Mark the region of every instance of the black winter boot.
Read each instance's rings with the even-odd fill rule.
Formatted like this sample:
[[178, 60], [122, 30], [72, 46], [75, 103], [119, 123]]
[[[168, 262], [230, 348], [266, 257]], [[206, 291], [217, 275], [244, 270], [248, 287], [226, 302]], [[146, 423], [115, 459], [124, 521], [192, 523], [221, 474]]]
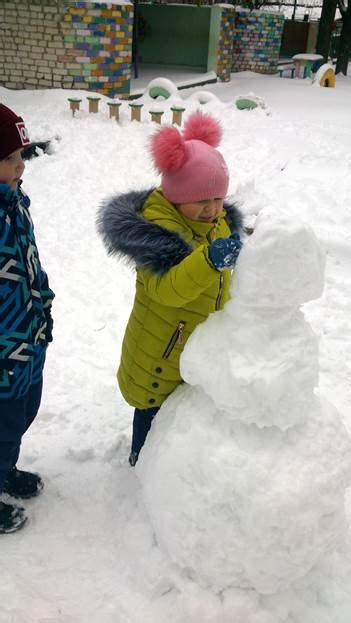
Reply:
[[24, 525], [27, 520], [27, 518], [22, 507], [19, 507], [15, 505], [6, 504], [0, 501], [0, 534], [5, 534], [14, 532], [20, 529]]
[[138, 460], [138, 453], [136, 452], [131, 452], [129, 456], [128, 461], [130, 465], [130, 466], [134, 467], [136, 464]]
[[12, 497], [26, 499], [37, 496], [42, 490], [44, 485], [41, 477], [37, 474], [25, 471], [19, 470], [15, 467], [10, 472], [4, 484], [3, 491]]

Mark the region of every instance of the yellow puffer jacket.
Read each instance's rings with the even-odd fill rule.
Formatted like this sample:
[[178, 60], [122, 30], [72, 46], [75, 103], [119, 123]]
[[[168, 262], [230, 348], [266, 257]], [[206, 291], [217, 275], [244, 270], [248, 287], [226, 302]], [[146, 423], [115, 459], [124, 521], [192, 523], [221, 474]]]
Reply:
[[[125, 399], [130, 405], [142, 409], [159, 406], [181, 381], [179, 369], [179, 358], [189, 336], [197, 325], [208, 317], [210, 313], [222, 308], [229, 297], [230, 269], [219, 272], [214, 269], [208, 258], [208, 246], [215, 238], [226, 237], [241, 225], [241, 216], [234, 206], [227, 206], [215, 223], [206, 223], [187, 219], [163, 196], [159, 189], [140, 196], [135, 193], [111, 199], [101, 210], [99, 227], [110, 252], [126, 255], [136, 262], [136, 295], [123, 340], [121, 360], [117, 375], [120, 389]], [[135, 221], [133, 234], [133, 216]]]

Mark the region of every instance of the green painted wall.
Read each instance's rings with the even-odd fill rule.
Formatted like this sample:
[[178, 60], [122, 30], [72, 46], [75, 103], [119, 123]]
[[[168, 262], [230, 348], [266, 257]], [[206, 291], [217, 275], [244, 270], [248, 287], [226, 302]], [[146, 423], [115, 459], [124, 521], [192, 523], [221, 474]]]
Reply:
[[211, 17], [211, 6], [201, 7], [185, 5], [157, 5], [139, 4], [139, 13], [142, 20], [145, 20], [146, 28], [146, 36], [139, 41], [139, 51], [141, 63], [183, 65], [202, 68], [207, 71], [209, 47], [209, 37]]
[[209, 35], [208, 56], [207, 65], [207, 70], [216, 72], [217, 70], [218, 59], [219, 43], [221, 31], [221, 23], [222, 11], [221, 7], [215, 5], [211, 7], [211, 11], [210, 28]]

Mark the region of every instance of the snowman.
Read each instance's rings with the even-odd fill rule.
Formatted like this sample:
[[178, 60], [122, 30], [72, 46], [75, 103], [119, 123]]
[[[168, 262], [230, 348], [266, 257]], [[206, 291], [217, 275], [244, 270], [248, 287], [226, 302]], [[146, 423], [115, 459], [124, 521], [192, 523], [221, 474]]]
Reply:
[[181, 373], [185, 382], [166, 401], [156, 417], [136, 467], [143, 497], [159, 546], [184, 573], [202, 586], [218, 591], [233, 587], [253, 589], [263, 594], [272, 594], [287, 588], [307, 574], [343, 541], [346, 529], [344, 506], [345, 489], [350, 485], [351, 447], [349, 437], [336, 409], [321, 396], [318, 387], [319, 364], [317, 339], [300, 309], [302, 304], [322, 296], [325, 259], [314, 234], [308, 227], [285, 215], [263, 210], [257, 218], [254, 233], [247, 240], [238, 259], [232, 284], [231, 299], [222, 311], [211, 315], [190, 337], [181, 358]]

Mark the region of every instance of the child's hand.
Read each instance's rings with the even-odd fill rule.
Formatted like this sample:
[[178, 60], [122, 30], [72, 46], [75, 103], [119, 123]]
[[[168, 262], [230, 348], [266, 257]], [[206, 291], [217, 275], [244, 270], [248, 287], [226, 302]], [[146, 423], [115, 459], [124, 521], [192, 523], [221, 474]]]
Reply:
[[242, 243], [239, 234], [235, 233], [227, 238], [219, 238], [215, 240], [209, 245], [208, 250], [209, 259], [217, 271], [221, 271], [227, 268], [232, 268], [235, 264], [240, 251], [242, 247]]

